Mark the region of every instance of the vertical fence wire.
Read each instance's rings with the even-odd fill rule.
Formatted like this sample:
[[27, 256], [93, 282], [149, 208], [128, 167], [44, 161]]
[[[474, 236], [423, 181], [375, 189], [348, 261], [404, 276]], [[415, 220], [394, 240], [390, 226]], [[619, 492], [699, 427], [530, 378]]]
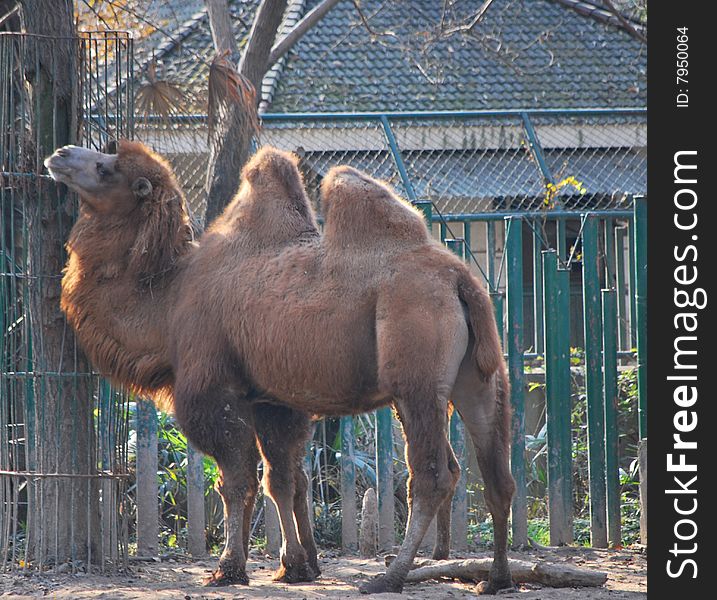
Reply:
[[[0, 359], [0, 570], [60, 568], [63, 564], [70, 572], [113, 569], [127, 564], [128, 398], [89, 370], [66, 324], [56, 319], [59, 308], [58, 288], [64, 257], [65, 230], [76, 208], [76, 199], [54, 184], [43, 171], [42, 160], [58, 145], [69, 142], [99, 148], [107, 137], [131, 136], [131, 119], [127, 97], [131, 73], [124, 67], [132, 53], [132, 40], [123, 33], [107, 32], [70, 39], [53, 39], [21, 34], [3, 34], [0, 39], [0, 156], [2, 171], [0, 194], [0, 291], [2, 307]], [[105, 118], [102, 127], [83, 117], [101, 107]], [[77, 71], [65, 72], [61, 57], [68, 57]], [[119, 90], [114, 99], [105, 97], [110, 82]]]

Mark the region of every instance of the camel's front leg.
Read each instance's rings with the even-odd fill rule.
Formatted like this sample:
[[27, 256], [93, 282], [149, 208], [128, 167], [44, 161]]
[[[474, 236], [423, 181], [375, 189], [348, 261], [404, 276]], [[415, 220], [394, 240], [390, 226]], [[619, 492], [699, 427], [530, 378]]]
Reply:
[[283, 541], [281, 551], [281, 565], [274, 577], [275, 581], [291, 583], [314, 580], [319, 574], [315, 548], [308, 518], [306, 503], [307, 482], [301, 466], [302, 458], [310, 429], [310, 422], [305, 414], [280, 406], [257, 402], [254, 406], [254, 420], [260, 449], [264, 463], [264, 491], [275, 503], [279, 517]]
[[259, 456], [256, 444], [251, 407], [249, 403], [237, 397], [230, 386], [218, 386], [204, 393], [189, 393], [180, 380], [175, 388], [175, 412], [179, 425], [189, 440], [199, 449], [216, 460], [220, 473], [217, 489], [223, 499], [224, 511], [225, 546], [220, 558], [218, 567], [210, 577], [205, 580], [206, 585], [217, 586], [233, 584], [249, 584], [246, 570], [249, 520], [246, 516], [253, 508], [253, 500], [258, 489], [256, 470]]

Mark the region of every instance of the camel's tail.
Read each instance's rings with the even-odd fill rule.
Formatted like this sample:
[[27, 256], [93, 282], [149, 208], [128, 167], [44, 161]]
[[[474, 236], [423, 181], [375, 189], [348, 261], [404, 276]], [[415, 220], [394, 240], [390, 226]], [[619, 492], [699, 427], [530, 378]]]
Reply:
[[482, 284], [466, 269], [461, 271], [458, 281], [458, 292], [460, 300], [467, 306], [468, 312], [469, 324], [475, 339], [473, 350], [473, 355], [480, 372], [486, 380], [493, 375], [503, 363], [503, 354], [496, 324], [494, 310], [489, 296]]

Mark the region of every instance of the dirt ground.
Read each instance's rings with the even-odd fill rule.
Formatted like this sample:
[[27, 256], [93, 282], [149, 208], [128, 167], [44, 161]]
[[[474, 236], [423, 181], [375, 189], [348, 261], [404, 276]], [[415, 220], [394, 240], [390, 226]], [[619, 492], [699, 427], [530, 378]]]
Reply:
[[[252, 556], [248, 570], [251, 580], [250, 586], [233, 586], [222, 588], [206, 588], [201, 585], [202, 578], [216, 566], [217, 560], [193, 561], [178, 559], [156, 563], [131, 563], [130, 572], [114, 576], [22, 573], [0, 574], [0, 598], [49, 598], [61, 600], [89, 599], [96, 600], [252, 600], [257, 599], [334, 600], [366, 598], [357, 592], [359, 582], [384, 570], [383, 559], [371, 560], [342, 556], [332, 552], [321, 552], [320, 563], [323, 573], [320, 579], [310, 584], [276, 584], [271, 581], [272, 572], [278, 564], [277, 560], [257, 555]], [[584, 568], [609, 572], [607, 584], [600, 588], [553, 589], [522, 585], [517, 593], [501, 594], [499, 598], [529, 600], [640, 600], [647, 598], [647, 568], [645, 554], [638, 549], [606, 550], [567, 547], [559, 549], [519, 552], [511, 552], [511, 557], [529, 561], [544, 560], [555, 563], [567, 563]], [[475, 598], [474, 585], [455, 581], [430, 581], [418, 584], [407, 584], [402, 594], [379, 594], [372, 597], [381, 600], [429, 600]], [[452, 558], [486, 557], [482, 554], [458, 554]]]

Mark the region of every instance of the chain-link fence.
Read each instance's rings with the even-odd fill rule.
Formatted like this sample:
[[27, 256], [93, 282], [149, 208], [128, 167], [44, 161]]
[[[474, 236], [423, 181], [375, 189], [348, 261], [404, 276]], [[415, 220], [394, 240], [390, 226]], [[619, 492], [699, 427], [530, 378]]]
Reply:
[[[349, 164], [392, 184], [402, 196], [418, 201], [430, 201], [438, 211], [451, 214], [460, 213], [610, 210], [630, 208], [629, 195], [646, 194], [646, 110], [637, 109], [615, 110], [470, 112], [367, 114], [263, 114], [263, 131], [259, 143], [273, 145], [299, 154], [309, 193], [315, 201], [321, 179], [332, 165]], [[165, 119], [155, 118], [138, 123], [137, 136], [170, 158], [196, 215], [201, 217], [204, 211], [207, 152], [206, 119], [199, 114]]]
[[0, 163], [3, 171], [0, 192], [0, 512], [0, 570], [32, 568], [73, 572], [112, 568], [126, 563], [128, 544], [127, 480], [128, 398], [95, 374], [78, 348], [59, 307], [60, 277], [66, 259], [64, 248], [77, 206], [76, 197], [44, 174], [43, 159], [57, 147], [70, 142], [100, 149], [108, 138], [131, 137], [132, 119], [131, 74], [132, 39], [126, 34], [109, 32], [59, 39], [19, 34], [0, 35]]

